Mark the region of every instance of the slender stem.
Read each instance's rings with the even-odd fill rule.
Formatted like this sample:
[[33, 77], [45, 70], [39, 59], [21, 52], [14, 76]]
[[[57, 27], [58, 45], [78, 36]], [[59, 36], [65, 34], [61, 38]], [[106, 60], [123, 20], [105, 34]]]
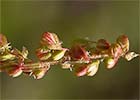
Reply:
[[96, 41], [88, 40], [89, 43], [96, 43], [94, 44], [98, 43]]
[[[89, 61], [81, 61], [83, 60], [75, 61], [68, 61], [62, 62], [61, 60], [59, 61], [45, 61], [39, 62], [29, 63], [25, 63], [23, 67], [21, 68], [24, 69], [37, 69], [38, 68], [47, 67], [51, 65], [62, 64], [63, 63], [72, 64], [85, 63], [89, 63]], [[12, 61], [8, 63], [2, 63], [4, 64], [0, 65], [0, 71], [5, 71], [6, 69], [11, 67], [12, 66], [16, 65], [18, 63], [16, 63]]]
[[109, 55], [107, 54], [100, 54], [98, 55], [94, 55], [90, 56], [90, 59], [99, 59], [107, 57], [109, 57]]
[[[37, 68], [46, 67], [50, 65], [63, 64], [61, 63], [74, 64], [85, 63], [89, 63], [89, 61], [81, 61], [83, 60], [75, 61], [68, 61], [62, 62], [61, 60], [59, 61], [46, 61], [42, 62], [28, 63], [24, 64], [25, 68], [30, 68], [28, 69], [32, 68], [31, 69]], [[42, 65], [43, 65], [43, 66], [42, 67]]]
[[[28, 63], [24, 64], [25, 67], [23, 68], [30, 68], [28, 69], [32, 68], [31, 69], [39, 68], [46, 67], [50, 65], [54, 65], [60, 63], [59, 61], [46, 61], [42, 62]], [[43, 65], [43, 66], [42, 67], [42, 65]]]

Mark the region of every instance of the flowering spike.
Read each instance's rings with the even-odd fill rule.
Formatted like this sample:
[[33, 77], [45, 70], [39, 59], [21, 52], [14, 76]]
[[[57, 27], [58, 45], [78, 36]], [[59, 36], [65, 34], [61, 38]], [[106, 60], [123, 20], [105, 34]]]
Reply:
[[9, 76], [16, 77], [17, 77], [23, 73], [29, 76], [33, 76], [35, 80], [36, 79], [40, 79], [44, 77], [44, 76], [48, 71], [52, 65], [58, 65], [58, 64], [62, 66], [62, 69], [70, 69], [70, 71], [76, 70], [76, 76], [80, 77], [81, 76], [94, 76], [97, 72], [99, 70], [99, 66], [101, 62], [105, 62], [104, 63], [107, 69], [115, 68], [114, 67], [118, 61], [121, 57], [129, 61], [136, 57], [140, 56], [140, 54], [138, 54], [134, 52], [129, 52], [129, 40], [127, 36], [126, 35], [122, 35], [117, 38], [115, 43], [110, 43], [106, 40], [104, 39], [100, 39], [96, 42], [97, 41], [91, 41], [88, 39], [80, 39], [76, 41], [74, 41], [74, 44], [70, 49], [62, 47], [62, 45], [58, 37], [55, 33], [48, 32], [44, 32], [41, 39], [41, 44], [39, 48], [36, 50], [36, 54], [39, 61], [35, 62], [29, 59], [28, 56], [28, 50], [24, 47], [23, 46], [22, 51], [12, 47], [3, 34], [0, 34], [0, 72], [7, 72]]

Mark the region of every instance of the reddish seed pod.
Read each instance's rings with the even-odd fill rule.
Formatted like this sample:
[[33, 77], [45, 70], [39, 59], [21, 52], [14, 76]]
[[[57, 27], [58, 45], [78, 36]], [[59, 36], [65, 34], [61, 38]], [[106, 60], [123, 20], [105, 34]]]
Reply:
[[58, 43], [57, 42], [56, 38], [55, 37], [57, 36], [54, 37], [55, 34], [54, 33], [46, 32], [45, 32], [42, 37], [42, 39], [46, 44], [51, 45]]
[[110, 44], [107, 40], [103, 39], [99, 39], [97, 42], [96, 48], [100, 50], [105, 50], [109, 49], [110, 45]]
[[12, 67], [8, 70], [7, 71], [8, 75], [13, 77], [17, 77], [21, 75], [23, 71], [22, 70], [21, 66], [17, 65], [13, 65], [15, 66], [10, 66]]
[[76, 71], [76, 76], [81, 77], [79, 76], [83, 76], [87, 74], [88, 67], [85, 65], [78, 67]]
[[116, 40], [116, 41], [121, 47], [124, 53], [124, 54], [129, 51], [129, 40], [127, 36], [126, 35], [123, 35], [119, 36]]
[[55, 33], [45, 32], [42, 37], [41, 42], [42, 45], [46, 46], [50, 49], [61, 49], [62, 47], [61, 46], [61, 42], [60, 42], [58, 37]]
[[39, 60], [43, 61], [47, 60], [51, 57], [52, 53], [51, 54], [50, 50], [44, 50], [40, 48], [36, 50], [36, 54], [39, 59]]
[[111, 44], [111, 47], [109, 48], [109, 52], [113, 57], [114, 58], [119, 58], [122, 54], [123, 52], [121, 46], [119, 44], [115, 43], [116, 44]]
[[70, 57], [71, 55], [72, 59], [77, 60], [86, 60], [86, 61], [90, 60], [88, 54], [88, 52], [84, 49], [86, 48], [84, 48], [78, 44], [75, 44], [70, 50]]

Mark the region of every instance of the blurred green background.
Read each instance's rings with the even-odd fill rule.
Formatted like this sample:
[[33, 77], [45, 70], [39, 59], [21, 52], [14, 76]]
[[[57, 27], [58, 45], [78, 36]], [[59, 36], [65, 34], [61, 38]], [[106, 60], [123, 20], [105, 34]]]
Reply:
[[[69, 47], [73, 39], [79, 38], [83, 38], [88, 37], [92, 40], [96, 40], [100, 38], [105, 38], [112, 42], [121, 34], [125, 33], [129, 37], [131, 50], [139, 51], [139, 16], [138, 1], [88, 1], [73, 1], [75, 0], [69, 1], [49, 1], [45, 0], [39, 1], [17, 0], [13, 1], [7, 0], [1, 0], [1, 33], [5, 34], [11, 42], [13, 46], [21, 49], [23, 45], [29, 49], [30, 53], [30, 58], [36, 60], [34, 51], [39, 45], [40, 36], [43, 32], [48, 31], [57, 33], [63, 42], [65, 47]], [[39, 80], [34, 80], [33, 78], [23, 75], [17, 78], [12, 78], [4, 73], [0, 73], [1, 79], [0, 83], [1, 85], [1, 96], [2, 100], [6, 100], [11, 99], [15, 100], [28, 99], [28, 100], [33, 99], [35, 100], [40, 99], [79, 99], [135, 99], [139, 97], [139, 60], [138, 58], [128, 62], [123, 59], [120, 60], [114, 69], [110, 70], [105, 69], [104, 65], [102, 63], [97, 74], [93, 77], [84, 77], [78, 78], [72, 73], [68, 70], [64, 70], [60, 68], [60, 66], [53, 67], [43, 79]]]

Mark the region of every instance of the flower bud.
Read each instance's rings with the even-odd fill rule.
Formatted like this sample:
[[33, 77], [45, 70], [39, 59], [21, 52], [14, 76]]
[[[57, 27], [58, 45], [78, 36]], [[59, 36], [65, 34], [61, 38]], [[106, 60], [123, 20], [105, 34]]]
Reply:
[[84, 49], [86, 48], [84, 48], [78, 44], [76, 44], [71, 48], [70, 53], [70, 57], [71, 55], [72, 59], [77, 60], [86, 60], [86, 61], [90, 60], [88, 54], [88, 52]]
[[109, 49], [110, 45], [110, 44], [107, 40], [103, 39], [99, 39], [97, 42], [96, 48], [100, 50], [105, 50]]
[[64, 56], [66, 51], [67, 51], [67, 49], [64, 49], [60, 50], [54, 50], [52, 55], [52, 59], [55, 60], [59, 60]]
[[7, 69], [7, 73], [10, 75], [8, 76], [17, 77], [22, 74], [23, 71], [22, 70], [20, 66], [18, 65], [14, 65], [16, 66], [12, 66], [8, 71]]
[[61, 48], [61, 44], [56, 34], [55, 33], [45, 32], [42, 37], [41, 44], [46, 46], [50, 49], [60, 49]]
[[114, 59], [110, 57], [108, 57], [104, 59], [104, 62], [107, 69], [110, 69], [114, 67], [118, 60], [119, 59]]
[[88, 69], [86, 65], [82, 66], [81, 66], [77, 68], [76, 72], [76, 76], [81, 77], [79, 76], [83, 76], [87, 74], [87, 71]]
[[87, 76], [93, 76], [97, 73], [100, 61], [98, 60], [96, 60], [91, 63], [87, 65], [88, 69], [87, 72]]
[[121, 47], [124, 53], [128, 52], [129, 50], [129, 40], [127, 36], [126, 35], [122, 35], [118, 37], [116, 41]]

